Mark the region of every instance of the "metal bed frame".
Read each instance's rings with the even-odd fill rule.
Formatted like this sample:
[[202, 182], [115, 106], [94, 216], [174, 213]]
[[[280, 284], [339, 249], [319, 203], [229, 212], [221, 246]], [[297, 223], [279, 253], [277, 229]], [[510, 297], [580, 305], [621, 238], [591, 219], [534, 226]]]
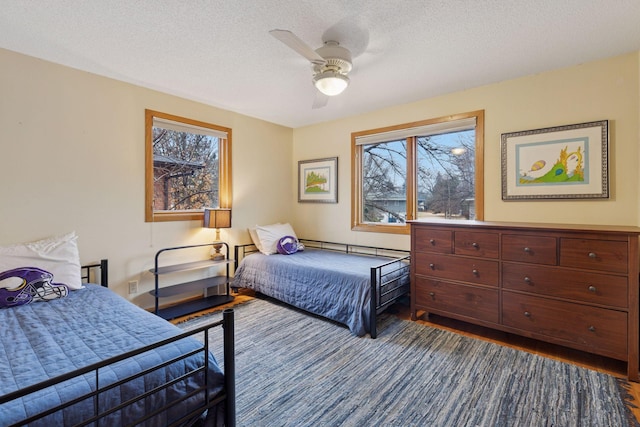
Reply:
[[[25, 425], [41, 419], [85, 399], [94, 399], [94, 415], [78, 425], [87, 425], [99, 422], [103, 418], [113, 413], [167, 388], [175, 382], [183, 380], [200, 372], [208, 372], [209, 362], [207, 355], [209, 348], [209, 330], [216, 327], [223, 327], [224, 351], [224, 387], [222, 392], [215, 396], [209, 395], [208, 375], [204, 374], [205, 384], [190, 394], [170, 402], [150, 414], [145, 414], [140, 419], [130, 420], [129, 426], [138, 425], [197, 393], [204, 393], [205, 399], [200, 406], [185, 414], [172, 425], [178, 425], [195, 417], [208, 409], [224, 402], [225, 408], [225, 426], [235, 426], [236, 422], [235, 359], [234, 314], [233, 309], [225, 309], [221, 320], [132, 351], [127, 352], [67, 373], [18, 390], [0, 397], [0, 405], [6, 404], [40, 390], [89, 373], [95, 377], [94, 390], [13, 425]], [[98, 386], [99, 370], [123, 360], [158, 348], [165, 345], [200, 333], [204, 333], [204, 342], [202, 347], [120, 380], [116, 383], [101, 387]], [[105, 410], [98, 407], [99, 395], [109, 390], [171, 364], [199, 353], [203, 353], [204, 365], [186, 373], [168, 383], [162, 384], [151, 390], [121, 403], [116, 407]], [[100, 286], [108, 287], [108, 260], [102, 260], [98, 263], [82, 266], [82, 281], [97, 283], [96, 277], [100, 276]], [[99, 274], [94, 270], [100, 269]]]
[[[377, 316], [402, 297], [408, 294], [410, 289], [409, 281], [405, 279], [410, 278], [410, 251], [360, 245], [340, 243], [306, 239], [298, 239], [305, 247], [354, 254], [392, 258], [389, 261], [371, 268], [370, 273], [371, 298], [370, 303], [370, 335], [374, 340], [377, 336]], [[234, 269], [238, 268], [239, 262], [246, 256], [259, 250], [253, 243], [234, 246]], [[391, 268], [383, 273], [384, 268], [395, 264], [396, 268]]]

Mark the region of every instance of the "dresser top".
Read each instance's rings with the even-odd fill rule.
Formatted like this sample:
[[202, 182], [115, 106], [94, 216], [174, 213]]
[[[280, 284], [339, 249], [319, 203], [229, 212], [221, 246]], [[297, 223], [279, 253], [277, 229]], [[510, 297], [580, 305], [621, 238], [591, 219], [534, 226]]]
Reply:
[[532, 223], [521, 222], [502, 222], [463, 220], [429, 219], [427, 220], [411, 220], [406, 222], [412, 225], [419, 225], [439, 227], [479, 228], [490, 228], [501, 229], [505, 228], [514, 229], [546, 230], [563, 231], [608, 232], [613, 232], [629, 234], [640, 234], [640, 227], [619, 225], [601, 225], [579, 224]]

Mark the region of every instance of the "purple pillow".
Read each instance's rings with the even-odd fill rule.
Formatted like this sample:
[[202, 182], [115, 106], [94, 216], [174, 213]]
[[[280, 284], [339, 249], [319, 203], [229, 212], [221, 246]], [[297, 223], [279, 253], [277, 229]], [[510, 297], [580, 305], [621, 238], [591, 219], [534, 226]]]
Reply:
[[298, 241], [295, 237], [291, 236], [284, 236], [278, 240], [277, 245], [277, 252], [284, 255], [288, 255], [296, 253], [298, 250]]
[[17, 268], [0, 273], [0, 282], [3, 286], [0, 287], [0, 307], [10, 307], [28, 304], [35, 301], [47, 301], [53, 299], [62, 298], [68, 296], [69, 290], [65, 284], [53, 283], [54, 276], [50, 272], [34, 267], [23, 267]]

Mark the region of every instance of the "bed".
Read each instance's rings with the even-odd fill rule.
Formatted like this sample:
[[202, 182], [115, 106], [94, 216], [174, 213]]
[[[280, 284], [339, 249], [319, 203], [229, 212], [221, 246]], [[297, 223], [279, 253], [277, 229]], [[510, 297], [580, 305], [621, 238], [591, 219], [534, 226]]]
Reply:
[[266, 255], [258, 250], [255, 244], [236, 245], [234, 250], [235, 270], [232, 288], [246, 288], [312, 313], [346, 325], [354, 335], [363, 336], [369, 333], [372, 339], [377, 337], [377, 316], [409, 292], [409, 270], [410, 254], [406, 251], [304, 239], [298, 239], [305, 249], [289, 255], [278, 254]]
[[[73, 425], [112, 426], [139, 425], [153, 426], [164, 425], [235, 425], [234, 326], [233, 310], [226, 309], [221, 320], [186, 333], [168, 322], [136, 306], [108, 289], [108, 262], [104, 261], [83, 268], [83, 282], [95, 281], [101, 284], [86, 283], [63, 298], [0, 309], [0, 321], [3, 331], [0, 341], [0, 424], [42, 426]], [[208, 333], [203, 333], [204, 343], [191, 336], [215, 327], [224, 327], [224, 370], [209, 349]]]

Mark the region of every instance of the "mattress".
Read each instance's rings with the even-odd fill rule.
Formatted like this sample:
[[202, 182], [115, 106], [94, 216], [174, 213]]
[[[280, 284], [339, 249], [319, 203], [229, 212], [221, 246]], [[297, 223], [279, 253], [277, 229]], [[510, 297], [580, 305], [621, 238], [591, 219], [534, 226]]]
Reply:
[[[388, 257], [370, 256], [308, 248], [303, 251], [288, 255], [265, 255], [261, 253], [253, 253], [242, 259], [234, 276], [233, 287], [251, 289], [307, 311], [347, 325], [352, 333], [361, 337], [370, 331], [371, 268], [390, 261]], [[397, 267], [389, 266], [390, 270]]]
[[[0, 323], [3, 329], [0, 340], [0, 396], [10, 392], [176, 335], [182, 332], [177, 327], [134, 305], [106, 288], [88, 283], [83, 289], [73, 291], [65, 298], [4, 309], [0, 309]], [[95, 389], [96, 374], [86, 374], [0, 406], [0, 419], [3, 425], [15, 422]], [[181, 361], [172, 363], [158, 371], [143, 376], [100, 394], [97, 403], [101, 410], [108, 408], [203, 365], [205, 352], [201, 352]], [[104, 386], [202, 346], [197, 340], [189, 337], [151, 351], [98, 370], [98, 384]], [[151, 413], [164, 403], [195, 389], [204, 384], [206, 374], [202, 371], [195, 375], [180, 381], [163, 391], [108, 416], [101, 425], [123, 425], [141, 415]], [[93, 399], [87, 399], [50, 416], [36, 425], [70, 425], [93, 414], [94, 404]], [[164, 425], [202, 403], [204, 392], [200, 391], [185, 400], [182, 405], [161, 413], [147, 425]], [[213, 355], [208, 352], [209, 368], [207, 374], [210, 392], [215, 394], [223, 389], [223, 374]], [[208, 420], [212, 424], [218, 416], [217, 411], [209, 411]]]

